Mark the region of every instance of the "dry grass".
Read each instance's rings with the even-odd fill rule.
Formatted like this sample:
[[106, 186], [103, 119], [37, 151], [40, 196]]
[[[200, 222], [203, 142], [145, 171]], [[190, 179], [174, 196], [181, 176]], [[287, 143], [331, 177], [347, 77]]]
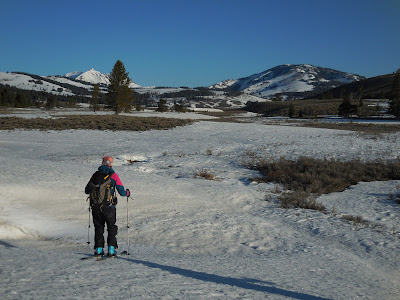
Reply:
[[361, 225], [367, 227], [369, 226], [369, 222], [364, 219], [362, 218], [364, 217], [359, 216], [347, 215], [343, 215], [342, 218], [353, 223], [356, 225]]
[[280, 196], [281, 206], [287, 208], [296, 207], [323, 210], [325, 208], [314, 201], [311, 196], [342, 191], [348, 187], [362, 181], [365, 182], [391, 180], [396, 180], [400, 179], [400, 160], [389, 162], [378, 160], [367, 162], [362, 162], [359, 160], [345, 161], [341, 161], [334, 159], [316, 159], [308, 157], [300, 157], [296, 160], [289, 160], [283, 157], [275, 161], [269, 158], [256, 160], [253, 158], [250, 159], [248, 167], [258, 170], [263, 176], [262, 179], [265, 182], [274, 182], [280, 184], [290, 192]]
[[196, 170], [194, 173], [194, 177], [197, 178], [203, 178], [207, 180], [212, 180], [219, 181], [219, 179], [216, 175], [212, 173], [208, 170], [204, 169], [200, 170]]
[[360, 160], [342, 161], [335, 159], [318, 159], [307, 157], [300, 157], [296, 160], [289, 160], [282, 157], [278, 160], [266, 159], [258, 160], [254, 167], [263, 175], [266, 182], [276, 182], [281, 184], [290, 190], [324, 194], [333, 192], [342, 191], [348, 187], [361, 181], [370, 182], [368, 181], [391, 180], [400, 179], [400, 160], [389, 162], [378, 160], [367, 162], [361, 162]]
[[294, 191], [288, 191], [283, 193], [277, 198], [280, 202], [282, 208], [299, 208], [317, 210], [321, 211], [325, 211], [326, 209], [323, 205], [318, 203], [314, 197], [310, 193], [302, 191], [292, 192]]
[[49, 119], [38, 118], [28, 119], [13, 117], [6, 117], [0, 118], [0, 130], [26, 129], [31, 130], [59, 130], [82, 129], [94, 130], [131, 131], [161, 130], [166, 129], [171, 129], [180, 126], [191, 124], [192, 120], [186, 120], [166, 118], [148, 117], [137, 117], [114, 115], [94, 116], [85, 115], [81, 116], [64, 116], [59, 118]]
[[370, 134], [375, 134], [377, 135], [387, 133], [395, 133], [400, 131], [400, 125], [396, 124], [386, 124], [368, 123], [346, 122], [348, 123], [334, 122], [305, 122], [301, 124], [306, 127], [330, 129], [342, 130], [357, 131]]

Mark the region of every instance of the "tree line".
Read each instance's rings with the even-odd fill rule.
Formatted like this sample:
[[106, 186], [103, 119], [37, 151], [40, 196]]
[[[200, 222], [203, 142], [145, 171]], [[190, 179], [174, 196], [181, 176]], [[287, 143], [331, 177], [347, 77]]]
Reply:
[[88, 101], [87, 97], [79, 96], [66, 96], [54, 94], [42, 91], [24, 90], [13, 87], [6, 85], [0, 85], [0, 106], [7, 107], [21, 108], [38, 107], [36, 108], [44, 107], [48, 109], [53, 108], [57, 106], [64, 107], [74, 107], [77, 102], [86, 102]]

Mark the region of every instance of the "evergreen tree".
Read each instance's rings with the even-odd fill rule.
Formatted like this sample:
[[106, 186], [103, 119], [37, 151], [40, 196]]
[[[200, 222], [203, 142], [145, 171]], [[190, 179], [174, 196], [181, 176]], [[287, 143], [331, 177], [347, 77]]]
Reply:
[[3, 96], [4, 92], [4, 90], [2, 89], [0, 89], [0, 106], [5, 106], [5, 100]]
[[15, 102], [15, 107], [24, 108], [22, 107], [27, 107], [29, 106], [28, 103], [26, 96], [20, 92], [17, 92]]
[[46, 110], [50, 110], [55, 108], [53, 107], [55, 107], [57, 103], [57, 99], [55, 95], [54, 94], [50, 94], [47, 99], [45, 107]]
[[358, 108], [356, 105], [354, 105], [351, 103], [352, 95], [348, 96], [345, 96], [343, 101], [339, 106], [339, 115], [342, 116], [348, 117], [353, 114], [357, 114]]
[[168, 111], [167, 102], [165, 99], [160, 99], [159, 103], [158, 101], [158, 106], [157, 111], [160, 112], [164, 112]]
[[278, 92], [273, 99], [272, 97], [272, 101], [283, 101], [283, 100], [280, 94]]
[[1, 97], [2, 105], [5, 106], [14, 106], [15, 98], [15, 94], [13, 93], [6, 87], [7, 88], [2, 89], [1, 94], [2, 94]]
[[123, 111], [128, 112], [131, 110], [134, 101], [133, 92], [129, 87], [130, 82], [129, 73], [127, 73], [123, 64], [120, 60], [117, 60], [110, 76], [110, 84], [108, 88], [107, 101], [112, 108], [115, 112], [117, 114]]
[[293, 102], [291, 102], [289, 108], [289, 118], [293, 118], [295, 114], [295, 110]]
[[77, 107], [76, 106], [76, 101], [74, 97], [70, 97], [68, 100], [68, 107], [73, 108]]
[[394, 115], [399, 119], [400, 117], [400, 68], [396, 73], [394, 77], [394, 80], [390, 96], [390, 112]]
[[99, 109], [99, 84], [95, 84], [93, 90], [92, 97], [90, 101], [90, 104], [93, 109], [94, 112]]
[[142, 111], [143, 109], [141, 104], [140, 103], [136, 103], [136, 108], [135, 106], [136, 111]]
[[359, 106], [362, 107], [364, 105], [363, 100], [364, 92], [364, 88], [361, 84], [358, 88], [358, 92]]
[[177, 103], [175, 103], [174, 108], [176, 112], [178, 112], [185, 113], [186, 111], [186, 107], [181, 104]]

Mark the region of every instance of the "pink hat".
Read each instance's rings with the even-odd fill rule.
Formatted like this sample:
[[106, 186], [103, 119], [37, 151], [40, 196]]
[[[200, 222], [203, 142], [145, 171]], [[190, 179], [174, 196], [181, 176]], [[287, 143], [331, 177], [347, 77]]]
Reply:
[[112, 167], [113, 163], [113, 158], [110, 156], [106, 156], [104, 157], [103, 157], [102, 161], [102, 165], [109, 167]]

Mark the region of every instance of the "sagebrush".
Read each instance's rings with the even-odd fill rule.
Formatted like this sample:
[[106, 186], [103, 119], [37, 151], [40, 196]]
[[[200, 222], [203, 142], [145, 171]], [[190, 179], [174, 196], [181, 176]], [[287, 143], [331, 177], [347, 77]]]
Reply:
[[319, 159], [302, 156], [295, 160], [292, 160], [282, 157], [278, 159], [266, 158], [251, 158], [248, 166], [259, 171], [262, 175], [258, 181], [279, 183], [291, 193], [285, 194], [280, 197], [282, 207], [300, 207], [307, 208], [314, 207], [313, 209], [323, 210], [324, 208], [311, 199], [310, 196], [342, 191], [352, 185], [362, 182], [394, 180], [400, 179], [400, 160], [388, 161], [384, 161], [379, 159], [372, 161], [364, 162], [359, 159], [348, 161], [344, 161], [336, 159]]
[[33, 130], [59, 130], [82, 129], [94, 130], [131, 131], [161, 130], [166, 129], [171, 129], [180, 126], [191, 124], [192, 120], [153, 117], [139, 117], [115, 115], [101, 115], [97, 116], [87, 115], [77, 115], [75, 116], [63, 116], [55, 118], [35, 118], [29, 119], [14, 117], [6, 117], [0, 118], [0, 130], [26, 129]]

